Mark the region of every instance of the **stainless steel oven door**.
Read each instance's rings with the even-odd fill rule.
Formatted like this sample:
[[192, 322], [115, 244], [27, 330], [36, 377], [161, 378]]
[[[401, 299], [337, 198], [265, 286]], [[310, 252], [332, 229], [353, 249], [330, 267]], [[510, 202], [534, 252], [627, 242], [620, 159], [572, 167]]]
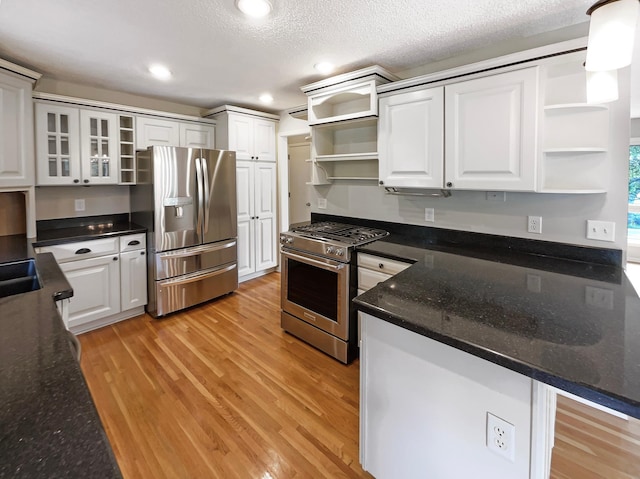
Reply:
[[284, 311], [304, 321], [345, 341], [349, 340], [349, 264], [344, 263], [300, 252], [283, 249], [281, 253], [282, 257], [282, 271], [281, 306]]

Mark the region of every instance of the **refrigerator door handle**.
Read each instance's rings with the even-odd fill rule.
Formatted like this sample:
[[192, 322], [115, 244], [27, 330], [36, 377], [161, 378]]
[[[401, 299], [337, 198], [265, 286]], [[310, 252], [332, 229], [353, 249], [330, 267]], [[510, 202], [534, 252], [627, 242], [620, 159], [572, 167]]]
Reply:
[[196, 176], [197, 202], [197, 232], [199, 238], [200, 236], [202, 242], [202, 227], [203, 205], [203, 191], [202, 178], [203, 178], [201, 158], [195, 158]]
[[210, 203], [210, 190], [208, 170], [207, 162], [205, 158], [200, 158], [202, 171], [202, 179], [204, 190], [203, 200], [204, 212], [204, 233], [207, 234], [209, 225]]

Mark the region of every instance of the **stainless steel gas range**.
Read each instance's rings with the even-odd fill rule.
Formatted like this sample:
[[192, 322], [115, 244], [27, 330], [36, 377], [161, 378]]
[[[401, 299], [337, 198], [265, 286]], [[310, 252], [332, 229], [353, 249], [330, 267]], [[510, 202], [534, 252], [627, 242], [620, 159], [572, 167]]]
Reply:
[[332, 222], [320, 222], [293, 228], [289, 232], [280, 234], [282, 267], [281, 308], [281, 325], [283, 329], [344, 363], [348, 363], [357, 356], [357, 329], [356, 312], [351, 300], [355, 297], [357, 288], [354, 249], [358, 246], [371, 242], [388, 235], [387, 231]]

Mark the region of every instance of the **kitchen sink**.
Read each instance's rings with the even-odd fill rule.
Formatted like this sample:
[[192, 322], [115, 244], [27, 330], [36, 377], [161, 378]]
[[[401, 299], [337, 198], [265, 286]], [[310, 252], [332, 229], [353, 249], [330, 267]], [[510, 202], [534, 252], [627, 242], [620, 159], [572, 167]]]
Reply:
[[19, 261], [0, 264], [0, 298], [13, 295], [37, 290], [41, 288], [37, 275], [35, 263], [34, 259], [28, 259]]

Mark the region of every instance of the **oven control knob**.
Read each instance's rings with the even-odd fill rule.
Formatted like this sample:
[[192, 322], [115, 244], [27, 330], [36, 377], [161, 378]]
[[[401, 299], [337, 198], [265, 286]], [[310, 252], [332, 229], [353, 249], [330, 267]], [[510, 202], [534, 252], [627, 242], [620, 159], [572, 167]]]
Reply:
[[338, 256], [343, 256], [344, 254], [344, 250], [342, 249], [337, 249], [335, 253]]
[[334, 254], [335, 250], [332, 246], [328, 247], [326, 251], [328, 255], [329, 254]]
[[280, 242], [284, 244], [285, 242], [286, 244], [286, 238], [283, 234], [281, 237], [280, 235]]
[[286, 243], [288, 244], [292, 244], [294, 240], [293, 239], [292, 237], [287, 237], [286, 239]]

